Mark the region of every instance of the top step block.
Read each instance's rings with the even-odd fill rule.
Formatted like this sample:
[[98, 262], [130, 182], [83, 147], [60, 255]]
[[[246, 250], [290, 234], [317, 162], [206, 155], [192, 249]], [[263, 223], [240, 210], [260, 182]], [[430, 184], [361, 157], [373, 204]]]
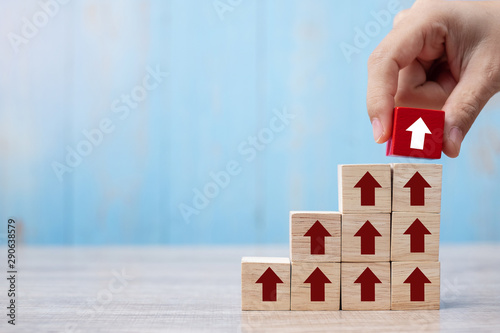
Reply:
[[342, 213], [391, 213], [391, 193], [392, 189], [391, 182], [391, 166], [388, 164], [367, 164], [363, 165], [338, 165], [339, 203], [339, 208]]
[[406, 156], [411, 157], [418, 158], [437, 159], [441, 158], [442, 145], [445, 115], [444, 111], [403, 107], [395, 107], [393, 117], [393, 129], [391, 139], [388, 141], [386, 155]]
[[442, 175], [442, 165], [436, 164], [401, 164], [397, 163], [392, 165], [393, 171], [392, 210], [395, 212], [417, 212], [440, 213], [441, 207]]

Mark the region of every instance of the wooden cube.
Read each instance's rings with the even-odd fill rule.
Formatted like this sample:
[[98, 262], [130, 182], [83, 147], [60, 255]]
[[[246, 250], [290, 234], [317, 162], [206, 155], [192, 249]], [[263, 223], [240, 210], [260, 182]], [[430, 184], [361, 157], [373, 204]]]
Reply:
[[296, 212], [292, 211], [290, 214], [290, 254], [292, 262], [306, 261], [309, 262], [340, 262], [341, 252], [340, 254], [341, 240], [341, 214], [337, 212]]
[[391, 297], [392, 301], [391, 308], [393, 310], [439, 309], [440, 305], [440, 262], [393, 262], [391, 270], [392, 282]]
[[439, 244], [440, 222], [440, 215], [435, 213], [411, 213], [395, 212], [392, 214], [391, 261], [439, 261]]
[[242, 257], [242, 310], [290, 310], [290, 290], [291, 270], [289, 258], [259, 257]]
[[301, 262], [292, 262], [291, 300], [291, 310], [339, 310], [340, 304], [340, 263], [323, 263]]
[[390, 310], [391, 304], [391, 297], [390, 293], [391, 289], [390, 262], [378, 262], [376, 263], [341, 263], [341, 287], [342, 293], [341, 298], [342, 310]]
[[370, 165], [338, 165], [339, 201], [339, 208], [342, 213], [391, 213], [391, 169], [390, 165], [374, 164]]
[[390, 232], [391, 214], [343, 214], [342, 219], [342, 262], [363, 262], [390, 261]]
[[445, 112], [440, 110], [435, 110], [401, 107], [395, 107], [393, 115], [394, 115], [392, 136], [387, 145], [386, 155], [406, 156], [413, 157], [433, 159], [438, 159], [441, 157], [443, 133], [444, 129]]
[[442, 165], [436, 164], [393, 164], [393, 188], [392, 193], [393, 197], [392, 208], [393, 212], [419, 212], [440, 213], [441, 205], [442, 173]]

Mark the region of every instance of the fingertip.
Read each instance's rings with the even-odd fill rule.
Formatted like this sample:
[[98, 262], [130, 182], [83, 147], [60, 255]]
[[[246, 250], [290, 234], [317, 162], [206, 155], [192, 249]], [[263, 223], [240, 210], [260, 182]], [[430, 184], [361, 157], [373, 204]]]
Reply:
[[382, 144], [388, 141], [390, 137], [390, 135], [384, 133], [384, 134], [377, 142], [378, 144]]
[[461, 149], [461, 145], [464, 137], [461, 129], [457, 127], [452, 127], [449, 132], [447, 137], [445, 139], [444, 137], [443, 147], [443, 151], [447, 156], [451, 158], [455, 158], [458, 157]]
[[374, 141], [379, 144], [385, 143], [390, 137], [391, 133], [386, 129], [390, 129], [390, 126], [384, 126], [383, 122], [381, 122], [379, 118], [373, 118], [372, 120], [372, 124]]
[[376, 143], [382, 143], [381, 140], [383, 138], [384, 134], [384, 128], [382, 124], [378, 118], [373, 118], [372, 121], [373, 136]]
[[450, 158], [454, 158], [458, 157], [459, 153], [454, 146], [452, 147], [450, 147], [445, 144], [443, 146], [443, 153]]

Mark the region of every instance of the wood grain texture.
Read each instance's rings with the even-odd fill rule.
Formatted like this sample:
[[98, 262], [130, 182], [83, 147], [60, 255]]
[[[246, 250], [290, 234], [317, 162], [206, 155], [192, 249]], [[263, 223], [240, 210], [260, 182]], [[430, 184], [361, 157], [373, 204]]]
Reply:
[[[331, 332], [333, 327], [348, 332], [397, 332], [422, 331], [431, 332], [496, 331], [500, 326], [500, 280], [500, 256], [491, 254], [500, 253], [500, 245], [491, 244], [445, 245], [441, 247], [441, 310], [392, 311], [241, 311], [241, 256], [288, 256], [289, 246], [159, 247], [39, 247], [19, 248], [19, 272], [18, 323], [15, 328], [8, 327], [4, 320], [0, 321], [0, 331], [21, 333], [42, 332], [147, 332], [265, 332]], [[126, 286], [104, 302], [97, 299], [108, 286], [110, 280], [114, 278], [113, 271], [122, 271], [131, 277]], [[5, 306], [6, 292], [0, 294], [0, 306]]]
[[[391, 214], [343, 214], [342, 219], [342, 262], [363, 262], [390, 261], [390, 232]], [[368, 220], [379, 233], [381, 236], [374, 237], [375, 247], [374, 245], [375, 253], [373, 254], [361, 254], [361, 237], [355, 235], [367, 222]]]
[[[391, 289], [390, 262], [379, 262], [375, 263], [341, 263], [341, 310], [390, 310], [391, 304], [391, 300], [390, 295]], [[361, 301], [361, 283], [354, 283], [358, 278], [368, 267], [382, 283], [375, 283], [375, 301]]]
[[[395, 212], [420, 212], [439, 213], [441, 209], [442, 174], [442, 165], [438, 164], [404, 164], [396, 163], [392, 164], [393, 172], [392, 210]], [[420, 206], [411, 205], [411, 189], [405, 186], [417, 172], [423, 177], [430, 187], [424, 189], [424, 205]]]
[[[308, 310], [312, 311], [317, 310], [339, 310], [340, 306], [340, 263], [319, 263], [297, 262], [292, 262], [291, 300], [291, 310]], [[331, 283], [324, 283], [324, 301], [311, 301], [311, 284], [305, 282], [318, 267]]]
[[[292, 211], [290, 214], [290, 257], [292, 262], [304, 261], [309, 262], [340, 262], [341, 256], [341, 214], [337, 212], [300, 212]], [[316, 222], [318, 220], [331, 236], [324, 237], [324, 254], [317, 254], [311, 255], [311, 241], [315, 241], [310, 237], [305, 235]]]
[[[289, 258], [265, 257], [243, 257], [241, 264], [241, 283], [242, 305], [242, 310], [290, 310], [290, 286], [291, 270]], [[276, 295], [274, 301], [267, 301], [263, 300], [263, 283], [257, 283], [258, 279], [270, 268], [282, 282], [276, 284]]]
[[[342, 213], [358, 213], [362, 212], [379, 213], [391, 213], [391, 166], [383, 164], [361, 164], [357, 165], [338, 165], [339, 209]], [[366, 173], [368, 171], [381, 187], [375, 189], [375, 200], [374, 205], [361, 205], [361, 189], [356, 187], [356, 185]]]
[[[391, 261], [439, 261], [439, 256], [440, 221], [440, 214], [430, 213], [409, 213], [395, 212], [392, 214], [391, 231]], [[416, 234], [405, 234], [411, 226], [415, 224], [417, 219], [427, 230], [431, 234], [423, 234], [420, 237], [417, 229]], [[424, 252], [411, 252], [411, 242], [419, 242], [419, 237], [423, 238]]]
[[[391, 265], [391, 278], [392, 282], [391, 295], [391, 310], [411, 310], [424, 309], [428, 310], [439, 309], [440, 305], [440, 262], [393, 262]], [[410, 295], [412, 286], [408, 283], [404, 283], [417, 267], [427, 278], [431, 283], [425, 283], [424, 290], [424, 301], [412, 301]]]

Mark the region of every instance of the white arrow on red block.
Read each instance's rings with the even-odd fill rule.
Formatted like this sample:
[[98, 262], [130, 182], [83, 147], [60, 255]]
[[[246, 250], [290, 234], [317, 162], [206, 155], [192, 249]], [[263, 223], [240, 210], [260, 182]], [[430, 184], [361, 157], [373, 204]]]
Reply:
[[427, 134], [431, 134], [431, 132], [421, 117], [417, 120], [409, 127], [405, 130], [412, 132], [410, 147], [412, 149], [416, 149], [423, 150], [424, 148], [425, 135]]

